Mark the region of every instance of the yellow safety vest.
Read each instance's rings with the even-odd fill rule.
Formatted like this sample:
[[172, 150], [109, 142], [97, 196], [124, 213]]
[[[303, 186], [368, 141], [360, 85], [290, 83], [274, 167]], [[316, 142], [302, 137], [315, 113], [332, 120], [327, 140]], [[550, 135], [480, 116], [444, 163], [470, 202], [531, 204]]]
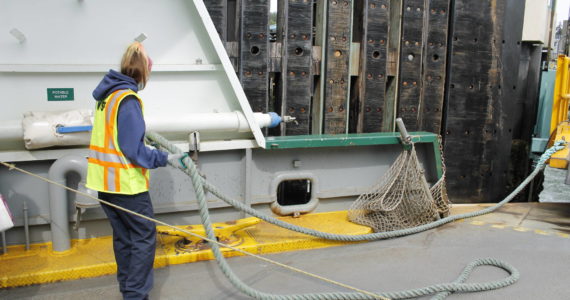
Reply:
[[139, 101], [142, 109], [143, 103], [139, 96], [133, 91], [129, 89], [115, 91], [104, 100], [104, 107], [95, 109], [95, 116], [93, 128], [91, 136], [86, 187], [95, 190], [109, 193], [133, 195], [149, 190], [149, 174], [148, 170], [139, 166], [135, 165], [124, 155], [119, 146], [118, 140], [117, 117], [120, 104], [126, 97], [131, 95], [136, 97]]

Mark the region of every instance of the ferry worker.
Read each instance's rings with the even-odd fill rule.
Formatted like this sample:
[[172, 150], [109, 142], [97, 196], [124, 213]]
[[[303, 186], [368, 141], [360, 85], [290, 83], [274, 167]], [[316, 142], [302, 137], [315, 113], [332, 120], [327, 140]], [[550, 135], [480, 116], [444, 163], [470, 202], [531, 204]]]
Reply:
[[[145, 124], [143, 116], [144, 104], [137, 92], [146, 86], [152, 67], [152, 62], [141, 43], [135, 42], [128, 46], [121, 60], [120, 71], [110, 70], [95, 89], [92, 96], [96, 99], [95, 119], [92, 132], [88, 162], [87, 187], [98, 191], [98, 198], [149, 217], [153, 217], [153, 209], [149, 193], [149, 169], [166, 166], [168, 161], [179, 165], [182, 155], [171, 155], [145, 145]], [[113, 248], [117, 265], [117, 276], [120, 291], [125, 299], [147, 299], [153, 285], [153, 267], [156, 244], [156, 232], [155, 223], [122, 211], [107, 205], [101, 205], [110, 221], [113, 231]]]

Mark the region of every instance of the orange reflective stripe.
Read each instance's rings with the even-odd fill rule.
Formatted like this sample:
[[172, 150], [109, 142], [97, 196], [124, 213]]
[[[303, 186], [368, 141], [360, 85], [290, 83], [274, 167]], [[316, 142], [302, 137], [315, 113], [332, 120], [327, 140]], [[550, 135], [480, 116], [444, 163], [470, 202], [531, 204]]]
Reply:
[[104, 177], [103, 181], [104, 185], [104, 190], [107, 191], [109, 190], [108, 185], [108, 183], [109, 171], [107, 167], [104, 167]]
[[[113, 104], [106, 108], [110, 110], [105, 112], [105, 148], [109, 148], [110, 142], [108, 141], [112, 140], [114, 145], [114, 131], [113, 133], [115, 120], [117, 113], [117, 108], [121, 98], [123, 98], [125, 94], [130, 93], [130, 90], [118, 90], [113, 93], [110, 99], [111, 100], [109, 104]], [[123, 92], [117, 96], [115, 94], [119, 92]], [[111, 113], [110, 118], [108, 118], [109, 112]]]
[[121, 191], [120, 176], [120, 170], [119, 168], [115, 168], [115, 192], [119, 193]]
[[89, 159], [88, 157], [88, 162], [92, 163], [108, 168], [116, 168], [120, 169], [135, 168], [135, 165], [131, 164], [124, 165], [120, 163], [112, 162], [108, 162], [99, 160], [95, 158], [90, 157]]
[[[118, 144], [118, 125], [117, 121], [120, 104], [125, 98], [132, 95], [138, 99], [142, 110], [143, 102], [133, 90], [117, 90], [107, 97], [106, 102], [105, 109], [97, 111], [95, 117], [97, 125], [92, 134], [92, 143], [89, 148], [89, 167], [96, 174], [98, 178], [88, 176], [88, 183], [98, 190], [116, 193], [132, 194], [147, 191], [149, 186], [149, 171], [135, 164], [125, 157]], [[145, 177], [144, 182], [140, 176]]]
[[147, 174], [148, 170], [144, 168], [141, 168], [142, 175], [144, 176], [146, 184], [146, 187], [149, 188], [149, 177], [148, 179]]
[[[117, 114], [118, 114], [118, 109], [119, 105], [121, 102], [120, 100], [125, 97], [129, 94], [133, 94], [133, 92], [129, 90], [128, 90], [118, 96], [115, 102], [111, 112], [111, 117], [106, 124], [110, 134], [109, 138], [113, 140], [113, 144], [115, 143], [114, 136], [115, 129], [114, 127], [117, 122], [115, 122]], [[109, 143], [109, 139], [106, 138], [106, 143]], [[116, 144], [114, 149], [119, 148]], [[106, 144], [106, 148], [108, 148], [108, 144]]]
[[120, 152], [114, 149], [112, 149], [90, 145], [89, 149], [92, 150], [103, 153], [109, 154], [122, 155]]
[[[109, 148], [109, 139], [113, 138], [113, 135], [111, 130], [113, 128], [109, 126], [109, 120], [107, 120], [108, 110], [113, 108], [109, 106], [110, 103], [107, 103], [105, 107], [105, 114], [104, 112], [105, 118], [105, 135], [104, 146], [105, 148]], [[110, 102], [114, 99], [116, 94], [123, 90], [118, 90], [114, 92], [108, 97], [109, 102]]]

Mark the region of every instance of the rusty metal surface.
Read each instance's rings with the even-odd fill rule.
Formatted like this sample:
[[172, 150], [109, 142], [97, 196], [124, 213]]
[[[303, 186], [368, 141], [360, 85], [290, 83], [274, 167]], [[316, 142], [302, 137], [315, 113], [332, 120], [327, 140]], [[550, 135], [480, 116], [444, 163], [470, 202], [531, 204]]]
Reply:
[[227, 0], [205, 0], [204, 3], [206, 6], [216, 30], [221, 38], [222, 42], [226, 42], [227, 40]]
[[239, 76], [245, 93], [254, 112], [268, 112], [268, 74], [269, 42], [268, 38], [269, 32], [268, 26], [269, 2], [256, 0], [242, 0], [241, 5], [241, 36], [240, 59], [240, 65]]
[[[295, 117], [297, 122], [282, 125], [285, 129], [284, 135], [295, 135], [310, 134], [312, 89], [313, 89], [312, 58], [312, 50], [313, 34], [312, 30], [313, 22], [313, 3], [308, 1], [280, 1], [280, 6], [282, 26], [278, 32], [278, 39], [282, 41], [282, 50], [281, 61], [282, 65], [281, 76], [281, 114]], [[277, 106], [275, 110], [280, 110]]]
[[536, 108], [532, 103], [540, 60], [540, 48], [521, 43], [524, 6], [520, 0], [453, 1], [449, 0], [362, 0], [279, 1], [276, 37], [268, 38], [269, 1], [256, 0], [207, 0], [208, 8], [232, 59], [253, 110], [260, 113], [269, 110], [297, 117], [298, 124], [290, 123], [268, 131], [269, 135], [332, 134], [391, 131], [395, 115], [403, 118], [409, 130], [418, 130], [444, 134], [449, 165], [449, 193], [460, 203], [492, 202], [499, 200], [528, 173], [528, 156], [524, 153]]
[[[503, 198], [508, 191], [508, 167], [511, 157], [513, 110], [516, 101], [517, 89], [516, 84], [519, 65], [524, 7], [517, 0], [499, 0], [469, 1], [459, 0], [454, 2], [454, 8], [452, 19], [453, 32], [450, 36], [451, 40], [448, 78], [449, 84], [446, 116], [445, 141], [445, 152], [447, 160], [448, 182], [448, 190], [451, 197], [459, 202], [495, 202]], [[513, 159], [512, 163], [522, 163]]]
[[388, 128], [383, 128], [383, 119], [386, 112], [386, 81], [389, 23], [390, 1], [364, 1], [362, 13], [363, 17], [363, 31], [361, 47], [361, 67], [359, 77], [360, 101], [358, 117], [358, 132], [373, 132], [388, 131]]
[[420, 117], [420, 129], [428, 132], [441, 133], [443, 117], [444, 93], [446, 74], [447, 48], [448, 31], [450, 0], [435, 0], [429, 2], [429, 7], [426, 7], [427, 29], [425, 39], [427, 43], [424, 45], [425, 49], [423, 59], [423, 87], [421, 93], [421, 105], [419, 109]]
[[422, 58], [424, 54], [424, 25], [425, 1], [421, 0], [405, 0], [403, 4], [402, 39], [400, 58], [400, 78], [398, 110], [397, 116], [402, 118], [408, 129], [414, 131], [419, 129], [421, 104], [422, 76], [423, 67]]
[[350, 82], [349, 77], [349, 64], [351, 40], [352, 10], [353, 0], [344, 0], [342, 1], [330, 1], [328, 8], [327, 28], [326, 72], [325, 79], [325, 89], [323, 133], [328, 134], [333, 134], [346, 133], [347, 129], [347, 122], [348, 98]]

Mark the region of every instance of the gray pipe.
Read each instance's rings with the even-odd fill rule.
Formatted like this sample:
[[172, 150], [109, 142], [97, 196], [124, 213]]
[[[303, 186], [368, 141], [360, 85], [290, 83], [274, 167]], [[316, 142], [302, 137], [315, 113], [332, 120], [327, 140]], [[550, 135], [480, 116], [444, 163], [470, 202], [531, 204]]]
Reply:
[[[53, 184], [49, 186], [49, 197], [52, 240], [53, 251], [58, 252], [69, 250], [71, 246], [69, 224], [67, 190]], [[66, 185], [66, 177], [69, 172], [74, 172], [80, 175], [82, 181], [86, 178], [87, 170], [87, 161], [85, 157], [74, 155], [69, 155], [56, 160], [49, 169], [49, 179], [61, 184]]]
[[396, 119], [396, 124], [399, 131], [401, 135], [402, 142], [405, 144], [410, 144], [412, 139], [407, 130], [401, 117]]
[[24, 199], [23, 208], [24, 225], [25, 235], [25, 247], [26, 251], [30, 250], [30, 246], [29, 229], [29, 220], [27, 203]]

